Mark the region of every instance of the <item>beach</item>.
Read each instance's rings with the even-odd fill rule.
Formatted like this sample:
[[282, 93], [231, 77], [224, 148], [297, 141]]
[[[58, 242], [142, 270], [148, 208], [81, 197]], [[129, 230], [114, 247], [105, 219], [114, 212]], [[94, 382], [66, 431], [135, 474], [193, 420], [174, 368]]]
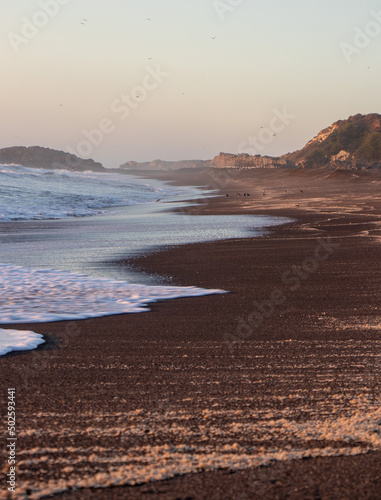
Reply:
[[297, 499], [381, 499], [381, 417], [380, 392], [381, 360], [380, 313], [381, 176], [349, 171], [252, 169], [232, 172], [195, 171], [146, 173], [146, 177], [218, 190], [220, 197], [200, 197], [192, 206], [179, 209], [186, 215], [267, 215], [287, 218], [289, 222], [268, 230], [261, 236], [173, 246], [145, 256], [121, 258], [112, 263], [118, 270], [128, 266], [158, 276], [171, 285], [225, 290], [229, 293], [162, 301], [150, 305], [150, 312], [109, 316], [77, 321], [8, 326], [42, 333], [46, 342], [34, 351], [8, 354], [0, 360], [3, 387], [16, 387], [18, 441], [17, 446], [17, 478], [20, 498], [39, 498], [52, 493], [59, 498], [262, 499], [288, 498]]

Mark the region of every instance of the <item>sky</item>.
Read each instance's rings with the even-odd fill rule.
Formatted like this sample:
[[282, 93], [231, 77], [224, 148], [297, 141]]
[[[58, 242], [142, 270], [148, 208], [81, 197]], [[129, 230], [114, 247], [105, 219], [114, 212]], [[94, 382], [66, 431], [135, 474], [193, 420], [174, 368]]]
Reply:
[[321, 130], [336, 121], [358, 113], [381, 113], [380, 87], [381, 75], [381, 1], [363, 0], [177, 0], [0, 0], [1, 55], [0, 106], [2, 117], [0, 128], [0, 147], [37, 145], [72, 152], [84, 158], [90, 157], [108, 167], [116, 167], [127, 161], [210, 159], [220, 152], [279, 155], [299, 149]]

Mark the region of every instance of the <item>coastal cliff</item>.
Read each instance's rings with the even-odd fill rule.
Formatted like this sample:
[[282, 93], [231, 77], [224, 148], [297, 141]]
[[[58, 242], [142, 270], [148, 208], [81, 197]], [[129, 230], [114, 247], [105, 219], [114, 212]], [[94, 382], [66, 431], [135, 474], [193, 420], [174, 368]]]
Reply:
[[240, 154], [236, 155], [228, 153], [219, 153], [211, 162], [211, 167], [224, 168], [270, 168], [291, 167], [294, 165], [284, 158], [264, 156], [259, 155], [253, 156], [246, 154]]
[[212, 160], [211, 166], [219, 168], [279, 168], [283, 167], [294, 168], [319, 168], [324, 167], [351, 170], [381, 170], [381, 114], [371, 114], [365, 115], [357, 114], [346, 119], [338, 121], [320, 132], [300, 150], [278, 157], [261, 156], [259, 155], [253, 156], [246, 154], [237, 154], [221, 153]]

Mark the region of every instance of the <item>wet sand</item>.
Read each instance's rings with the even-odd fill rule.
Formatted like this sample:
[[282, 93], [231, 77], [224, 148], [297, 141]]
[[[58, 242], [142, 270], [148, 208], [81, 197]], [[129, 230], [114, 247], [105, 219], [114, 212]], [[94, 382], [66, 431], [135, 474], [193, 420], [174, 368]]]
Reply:
[[[380, 433], [381, 319], [380, 308], [381, 178], [364, 174], [260, 170], [227, 174], [198, 172], [158, 173], [159, 178], [220, 189], [223, 196], [211, 199], [201, 198], [188, 212], [200, 214], [250, 213], [283, 216], [296, 220], [260, 237], [181, 246], [133, 260], [136, 267], [165, 276], [170, 284], [226, 289], [228, 294], [167, 301], [153, 305], [149, 313], [114, 316], [92, 320], [21, 326], [47, 335], [47, 345], [33, 352], [9, 355], [1, 359], [2, 386], [17, 388], [18, 466], [19, 492], [27, 491], [29, 498], [80, 487], [80, 491], [61, 494], [58, 498], [266, 499], [285, 498], [296, 499], [381, 498], [381, 438]], [[107, 484], [106, 490], [88, 488]], [[114, 265], [132, 264], [122, 261]]]

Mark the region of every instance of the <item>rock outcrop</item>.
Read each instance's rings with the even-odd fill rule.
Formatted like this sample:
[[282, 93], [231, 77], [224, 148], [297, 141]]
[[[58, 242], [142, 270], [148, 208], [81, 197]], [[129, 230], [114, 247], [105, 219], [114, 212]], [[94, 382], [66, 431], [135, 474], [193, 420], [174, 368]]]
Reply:
[[211, 162], [211, 167], [224, 168], [237, 168], [241, 169], [252, 168], [270, 168], [291, 167], [294, 165], [285, 159], [281, 158], [257, 155], [255, 157], [248, 154], [238, 154], [238, 155], [227, 153], [219, 153]]

